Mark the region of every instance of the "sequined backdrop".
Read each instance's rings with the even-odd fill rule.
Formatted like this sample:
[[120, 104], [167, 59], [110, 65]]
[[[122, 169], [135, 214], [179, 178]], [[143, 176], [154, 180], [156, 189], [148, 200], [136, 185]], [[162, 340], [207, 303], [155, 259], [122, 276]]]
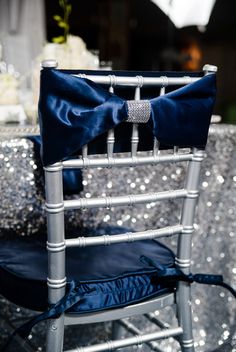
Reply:
[[[236, 250], [236, 217], [236, 126], [224, 125], [212, 125], [207, 149], [208, 157], [204, 162], [201, 180], [201, 196], [199, 201], [193, 241], [193, 272], [208, 272], [224, 275], [225, 281], [235, 286], [236, 274], [235, 254]], [[39, 227], [43, 230], [45, 225], [43, 212], [41, 207], [43, 196], [43, 181], [39, 171], [40, 167], [39, 161], [35, 160], [32, 142], [26, 139], [17, 139], [3, 138], [0, 143], [0, 189], [1, 195], [0, 218], [0, 236], [12, 236], [12, 229], [20, 235], [33, 237], [37, 235]], [[236, 302], [227, 291], [220, 288], [192, 284], [194, 332], [196, 351], [232, 351], [236, 352]], [[146, 166], [128, 169], [129, 173], [115, 169], [109, 177], [110, 170], [86, 170], [83, 176], [84, 194], [87, 198], [92, 195], [115, 194], [117, 188], [125, 193], [138, 191], [145, 192], [149, 190], [170, 189], [177, 186], [181, 187], [183, 180], [183, 166], [158, 165], [155, 169]], [[151, 203], [145, 206], [127, 207], [83, 212], [84, 224], [88, 229], [96, 226], [100, 227], [105, 224], [113, 224], [120, 226], [131, 227], [138, 230], [172, 224], [179, 218], [179, 208], [175, 200], [163, 204]], [[7, 321], [11, 313], [21, 316], [23, 310], [11, 305], [6, 305], [5, 300], [1, 298], [0, 305]], [[160, 344], [164, 351], [173, 352], [178, 350], [176, 342], [171, 339]], [[81, 213], [69, 213], [67, 220], [67, 224], [81, 223]], [[104, 330], [110, 330], [110, 324], [96, 326], [93, 335], [105, 337]], [[150, 331], [154, 328], [143, 319], [133, 318], [139, 327], [144, 327]], [[40, 326], [32, 336], [43, 349]], [[74, 333], [69, 333], [71, 339], [65, 340], [69, 348], [74, 346]], [[166, 322], [173, 323], [173, 313], [168, 308]], [[86, 343], [87, 335], [84, 330], [80, 328], [82, 341]], [[170, 246], [175, 246], [175, 238], [169, 241]], [[4, 331], [4, 322], [1, 322], [0, 329]], [[142, 347], [142, 351], [149, 351], [147, 347]], [[162, 311], [156, 314], [162, 316]]]

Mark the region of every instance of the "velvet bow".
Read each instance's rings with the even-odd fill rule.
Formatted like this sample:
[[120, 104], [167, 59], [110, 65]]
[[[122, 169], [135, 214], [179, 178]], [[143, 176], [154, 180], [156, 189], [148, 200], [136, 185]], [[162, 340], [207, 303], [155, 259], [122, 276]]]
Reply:
[[[42, 69], [41, 74], [41, 85], [39, 105], [39, 114], [42, 142], [42, 147], [41, 151], [43, 164], [48, 165], [71, 156], [85, 145], [126, 120], [128, 115], [127, 101], [109, 92], [90, 80], [82, 78], [54, 69]], [[205, 148], [210, 121], [215, 100], [216, 88], [216, 79], [214, 74], [210, 74], [194, 82], [164, 95], [150, 100], [151, 108], [150, 118], [145, 127], [148, 131], [141, 142], [148, 145], [153, 141], [154, 135], [162, 145], [169, 146], [196, 147]], [[125, 142], [127, 135], [121, 134]], [[127, 148], [118, 148], [119, 152]], [[125, 126], [130, 125], [126, 122]]]

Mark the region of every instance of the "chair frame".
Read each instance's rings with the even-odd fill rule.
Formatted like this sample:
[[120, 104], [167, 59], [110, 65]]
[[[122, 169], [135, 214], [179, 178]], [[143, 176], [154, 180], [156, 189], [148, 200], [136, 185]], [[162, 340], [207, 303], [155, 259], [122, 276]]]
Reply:
[[[201, 164], [205, 156], [205, 150], [193, 148], [188, 154], [179, 152], [177, 147], [174, 147], [173, 154], [159, 155], [158, 143], [155, 139], [152, 155], [142, 156], [137, 154], [138, 139], [137, 124], [133, 123], [130, 157], [120, 157], [113, 155], [114, 139], [114, 130], [109, 130], [107, 140], [107, 156], [102, 158], [95, 158], [88, 155], [87, 146], [83, 147], [82, 158], [67, 160], [45, 167], [46, 201], [45, 207], [47, 214], [48, 237], [47, 241], [48, 259], [48, 298], [50, 304], [56, 304], [65, 294], [66, 279], [65, 264], [65, 252], [67, 247], [80, 246], [86, 246], [127, 242], [144, 239], [154, 239], [165, 236], [178, 235], [176, 266], [186, 274], [190, 274], [192, 235], [194, 231], [193, 223], [199, 191], [199, 181]], [[185, 189], [161, 192], [145, 195], [110, 197], [70, 200], [64, 200], [63, 195], [62, 173], [64, 168], [109, 167], [117, 167], [164, 163], [170, 161], [175, 162], [188, 161]], [[47, 333], [47, 352], [63, 351], [64, 325], [83, 324], [116, 320], [139, 314], [147, 314], [151, 321], [151, 312], [176, 303], [177, 309], [178, 328], [165, 328], [160, 331], [143, 335], [137, 334], [138, 330], [131, 326], [129, 330], [134, 332], [135, 336], [129, 338], [114, 340], [88, 347], [77, 348], [66, 352], [85, 352], [112, 351], [118, 348], [139, 344], [146, 343], [154, 349], [155, 345], [153, 341], [172, 336], [178, 338], [183, 352], [194, 352], [194, 344], [192, 330], [191, 303], [190, 283], [179, 282], [175, 293], [166, 295], [123, 308], [113, 309], [94, 313], [74, 315], [64, 314], [57, 318], [49, 321]], [[183, 205], [179, 225], [167, 227], [162, 229], [109, 236], [81, 237], [74, 239], [65, 239], [64, 220], [64, 211], [68, 209], [99, 207], [105, 207], [136, 204], [172, 198], [183, 198]], [[165, 86], [170, 85], [185, 85], [199, 79], [188, 77], [123, 77], [122, 76], [100, 75], [86, 75], [86, 77], [98, 83], [109, 85], [112, 93], [115, 85], [135, 86], [135, 100], [140, 100], [140, 86], [151, 85], [160, 86], [160, 94], [165, 94]], [[53, 59], [42, 62], [43, 69], [57, 68], [57, 64]], [[213, 74], [217, 71], [215, 66], [205, 65], [203, 69], [205, 74]], [[113, 336], [119, 336], [115, 329]], [[128, 325], [122, 319], [121, 324]], [[84, 74], [79, 76], [85, 78]]]

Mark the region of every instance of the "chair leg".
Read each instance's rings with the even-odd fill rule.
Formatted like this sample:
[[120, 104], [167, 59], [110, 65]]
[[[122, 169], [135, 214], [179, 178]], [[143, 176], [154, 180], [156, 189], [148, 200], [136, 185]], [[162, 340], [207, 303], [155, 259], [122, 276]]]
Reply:
[[121, 338], [122, 336], [122, 327], [117, 321], [113, 321], [112, 324], [112, 340], [117, 340]]
[[177, 297], [176, 296], [177, 304], [177, 316], [179, 324], [183, 329], [183, 333], [179, 340], [181, 347], [181, 351], [184, 352], [195, 352], [194, 345], [192, 326], [192, 321], [191, 298], [191, 294], [190, 290], [191, 290], [190, 286], [188, 283], [180, 282], [178, 286]]
[[48, 322], [47, 332], [46, 351], [49, 352], [59, 352], [63, 351], [64, 330], [64, 314], [57, 319], [53, 319]]

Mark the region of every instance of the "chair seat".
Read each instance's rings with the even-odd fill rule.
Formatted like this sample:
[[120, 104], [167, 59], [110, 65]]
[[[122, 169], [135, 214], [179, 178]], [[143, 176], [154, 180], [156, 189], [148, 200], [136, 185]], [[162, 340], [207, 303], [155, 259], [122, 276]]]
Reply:
[[[156, 241], [149, 240], [129, 243], [118, 244], [110, 246], [101, 246], [81, 248], [68, 248], [67, 271], [67, 281], [75, 281], [77, 285], [76, 289], [83, 298], [78, 304], [70, 309], [69, 313], [84, 313], [119, 307], [138, 302], [167, 293], [173, 292], [174, 284], [157, 284], [155, 280], [151, 280], [156, 272], [156, 268], [139, 260], [142, 255], [149, 257], [156, 267], [174, 267], [174, 253], [167, 247]], [[44, 243], [19, 240], [1, 241], [0, 252], [0, 293], [15, 304], [31, 309], [42, 311], [47, 308], [47, 251]]]

